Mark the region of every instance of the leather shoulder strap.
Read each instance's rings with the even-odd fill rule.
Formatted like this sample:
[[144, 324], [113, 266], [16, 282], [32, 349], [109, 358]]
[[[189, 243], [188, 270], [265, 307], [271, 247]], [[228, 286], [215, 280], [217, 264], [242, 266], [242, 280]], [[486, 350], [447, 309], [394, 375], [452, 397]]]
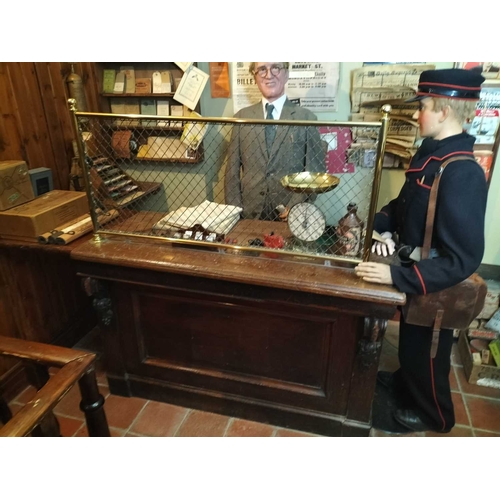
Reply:
[[446, 160], [440, 167], [434, 179], [431, 189], [427, 213], [425, 233], [424, 241], [421, 258], [425, 259], [429, 258], [433, 232], [434, 221], [437, 199], [437, 195], [442, 173], [447, 165], [455, 161], [464, 160], [468, 160], [475, 161], [473, 156], [457, 155]]

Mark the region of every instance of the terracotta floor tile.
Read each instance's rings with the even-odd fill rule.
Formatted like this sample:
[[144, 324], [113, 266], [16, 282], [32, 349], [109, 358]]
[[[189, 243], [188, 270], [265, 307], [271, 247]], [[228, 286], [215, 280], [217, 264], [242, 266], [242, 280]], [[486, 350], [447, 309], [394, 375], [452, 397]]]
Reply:
[[[80, 409], [81, 397], [81, 393], [78, 384], [75, 384], [70, 390], [63, 398], [54, 409], [54, 413], [57, 415], [62, 415], [69, 416], [75, 418], [84, 418], [84, 413]], [[98, 388], [101, 395], [106, 399], [109, 395], [109, 390], [107, 387], [99, 386]]]
[[18, 395], [13, 399], [13, 402], [20, 403], [24, 405], [25, 404], [33, 399], [37, 391], [34, 386], [29, 386], [25, 389]]
[[110, 395], [110, 391], [108, 386], [100, 385], [98, 387], [99, 392], [105, 399]]
[[473, 437], [473, 433], [471, 428], [467, 427], [455, 426], [450, 432], [446, 434], [431, 432], [427, 432], [423, 435], [426, 437]]
[[78, 419], [62, 416], [56, 416], [60, 426], [61, 435], [64, 437], [72, 437], [81, 427], [84, 423], [84, 419]]
[[473, 427], [479, 429], [489, 431], [500, 432], [500, 400], [489, 399], [466, 395], [464, 397], [470, 413]]
[[457, 392], [452, 392], [451, 394], [454, 407], [455, 417], [455, 424], [460, 425], [470, 426], [469, 418], [467, 414], [463, 399], [461, 394]]
[[499, 437], [500, 439], [500, 433], [494, 433], [483, 431], [478, 430], [474, 430], [476, 437]]
[[462, 366], [463, 364], [459, 353], [458, 346], [457, 342], [454, 342], [452, 347], [451, 358], [451, 364], [454, 366]]
[[471, 384], [467, 381], [463, 367], [457, 367], [455, 368], [461, 390], [464, 394], [468, 394], [487, 397], [496, 398], [500, 399], [500, 389], [495, 389], [495, 388], [479, 386], [474, 384]]
[[103, 386], [108, 387], [108, 381], [105, 372], [100, 372], [102, 373], [96, 372], [96, 379], [99, 387]]
[[115, 427], [121, 429], [128, 429], [137, 417], [147, 403], [147, 400], [131, 397], [131, 398], [119, 396], [111, 394], [107, 398], [104, 406], [104, 410], [106, 414], [109, 427]]
[[272, 426], [265, 424], [246, 420], [238, 419], [233, 419], [228, 428], [225, 435], [227, 437], [271, 437], [276, 429]]
[[164, 403], [150, 401], [146, 406], [132, 426], [129, 430], [130, 432], [147, 436], [155, 436], [159, 437], [174, 436], [189, 410], [185, 408]]
[[229, 417], [211, 413], [193, 410], [184, 421], [175, 436], [184, 437], [221, 437], [223, 436], [229, 421]]
[[276, 431], [275, 437], [317, 437], [317, 435], [289, 429], [285, 429], [281, 428]]
[[[89, 437], [88, 434], [88, 430], [86, 424], [84, 424], [74, 435], [74, 437]], [[123, 437], [125, 432], [123, 429], [119, 429], [110, 427], [110, 433], [111, 437]]]
[[76, 418], [83, 418], [84, 416], [83, 412], [81, 411], [79, 407], [81, 400], [81, 395], [78, 384], [75, 384], [69, 391], [58, 404], [53, 411], [57, 415], [62, 415], [71, 417]]
[[449, 383], [450, 381], [450, 389], [453, 391], [458, 391], [460, 390], [455, 372], [455, 367], [452, 366], [450, 370]]

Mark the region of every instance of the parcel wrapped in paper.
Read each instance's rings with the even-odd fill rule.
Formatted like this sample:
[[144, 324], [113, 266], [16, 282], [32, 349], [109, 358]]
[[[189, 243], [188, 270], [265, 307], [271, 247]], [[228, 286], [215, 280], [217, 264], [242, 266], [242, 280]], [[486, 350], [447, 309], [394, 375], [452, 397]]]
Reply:
[[196, 225], [201, 225], [205, 230], [219, 234], [225, 234], [231, 230], [241, 217], [242, 208], [230, 205], [219, 204], [214, 202], [205, 201], [199, 205], [192, 207], [181, 207], [174, 211], [169, 213], [154, 225], [153, 229], [157, 230], [178, 229], [189, 229]]

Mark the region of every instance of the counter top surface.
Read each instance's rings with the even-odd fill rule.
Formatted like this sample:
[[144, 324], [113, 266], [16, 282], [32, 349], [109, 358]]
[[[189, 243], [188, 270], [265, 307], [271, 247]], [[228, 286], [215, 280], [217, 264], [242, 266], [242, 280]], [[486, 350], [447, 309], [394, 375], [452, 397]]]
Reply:
[[168, 242], [137, 240], [132, 238], [110, 237], [99, 240], [91, 239], [82, 243], [71, 252], [71, 256], [74, 260], [186, 275], [298, 291], [392, 305], [404, 305], [406, 298], [405, 294], [397, 291], [393, 286], [372, 284], [364, 281], [357, 277], [352, 268], [348, 268], [328, 266], [321, 263], [307, 263], [280, 259], [264, 254], [252, 256], [238, 254], [233, 249], [231, 254], [175, 246]]
[[81, 244], [89, 240], [93, 237], [93, 233], [88, 233], [73, 241], [65, 245], [45, 244], [40, 243], [37, 241], [28, 241], [19, 239], [0, 237], [0, 248], [22, 249], [26, 250], [26, 249], [44, 252], [55, 253], [70, 253]]

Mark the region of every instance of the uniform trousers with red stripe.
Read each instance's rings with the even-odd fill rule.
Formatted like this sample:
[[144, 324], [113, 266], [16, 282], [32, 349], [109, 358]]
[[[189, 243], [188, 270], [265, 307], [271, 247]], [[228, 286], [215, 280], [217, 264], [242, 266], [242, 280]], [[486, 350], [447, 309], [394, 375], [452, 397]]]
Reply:
[[455, 424], [454, 411], [449, 382], [451, 352], [453, 343], [453, 330], [441, 329], [436, 357], [431, 358], [432, 328], [406, 324], [401, 313], [399, 343], [399, 356], [400, 368], [395, 374], [395, 381], [403, 396], [405, 405], [415, 411], [422, 421], [435, 430], [444, 431], [450, 430]]

